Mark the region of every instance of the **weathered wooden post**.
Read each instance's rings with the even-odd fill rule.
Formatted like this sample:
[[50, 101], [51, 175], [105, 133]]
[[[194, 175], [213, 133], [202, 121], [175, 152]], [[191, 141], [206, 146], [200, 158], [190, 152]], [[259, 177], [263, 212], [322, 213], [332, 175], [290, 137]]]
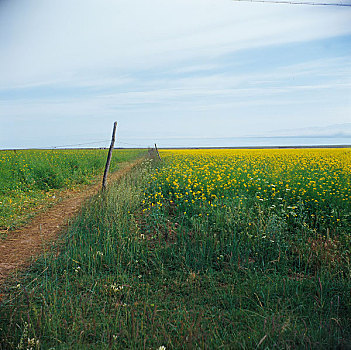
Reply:
[[108, 154], [104, 172], [102, 184], [102, 190], [104, 191], [106, 188], [106, 183], [108, 172], [109, 170], [112, 153], [112, 151], [114, 147], [115, 140], [115, 136], [117, 124], [117, 122], [114, 122], [114, 123], [111, 142]]
[[158, 157], [160, 161], [161, 159], [157, 146], [155, 142], [155, 150], [158, 156]]

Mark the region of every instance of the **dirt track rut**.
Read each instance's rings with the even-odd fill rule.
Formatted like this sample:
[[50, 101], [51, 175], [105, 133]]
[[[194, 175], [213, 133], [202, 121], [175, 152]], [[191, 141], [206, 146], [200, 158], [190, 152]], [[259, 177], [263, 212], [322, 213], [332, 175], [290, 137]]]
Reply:
[[[6, 278], [18, 270], [27, 266], [30, 262], [32, 257], [38, 256], [48, 245], [55, 240], [67, 225], [68, 221], [77, 214], [84, 201], [99, 191], [101, 187], [100, 183], [88, 187], [80, 192], [72, 192], [64, 199], [42, 213], [38, 215], [25, 226], [13, 231], [9, 233], [7, 238], [0, 240], [0, 285], [4, 282]], [[126, 165], [121, 169], [109, 175], [109, 183], [115, 181], [127, 173], [134, 167], [142, 162], [142, 158]]]

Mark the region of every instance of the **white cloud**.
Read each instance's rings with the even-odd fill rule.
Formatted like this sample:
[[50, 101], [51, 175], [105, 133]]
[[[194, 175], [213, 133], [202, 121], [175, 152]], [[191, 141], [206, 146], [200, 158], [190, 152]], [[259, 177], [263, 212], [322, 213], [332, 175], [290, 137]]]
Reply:
[[6, 27], [8, 20], [0, 26], [0, 30], [11, 38], [1, 45], [0, 67], [1, 85], [9, 87], [42, 81], [59, 79], [63, 77], [74, 81], [82, 79], [93, 70], [100, 69], [119, 71], [131, 69], [145, 69], [149, 67], [166, 66], [173, 63], [191, 59], [199, 59], [244, 49], [284, 43], [304, 41], [351, 33], [351, 29], [349, 25], [351, 12], [346, 10], [282, 5], [239, 3], [228, 0], [178, 0], [173, 2], [157, 0], [144, 1], [140, 0], [105, 0], [97, 2], [90, 0], [65, 1], [61, 0], [28, 0], [24, 3], [16, 1], [2, 15], [12, 19], [10, 28]]
[[[82, 114], [105, 113], [112, 110], [124, 108], [138, 109], [143, 106], [154, 106], [154, 108], [165, 106], [172, 108], [169, 103], [176, 103], [178, 108], [184, 106], [190, 109], [193, 102], [198, 109], [197, 104], [201, 101], [201, 109], [221, 104], [225, 106], [251, 105], [260, 105], [264, 104], [277, 105], [285, 104], [287, 100], [297, 103], [306, 103], [304, 96], [299, 92], [310, 92], [328, 90], [335, 92], [339, 91], [344, 94], [351, 89], [351, 79], [347, 79], [350, 69], [346, 64], [348, 57], [336, 59], [320, 59], [306, 62], [302, 64], [293, 64], [254, 73], [210, 73], [199, 76], [188, 75], [187, 77], [166, 74], [165, 78], [155, 77], [146, 78], [138, 77], [138, 73], [134, 76], [108, 77], [101, 77], [93, 75], [82, 80], [70, 81], [60, 80], [52, 82], [53, 86], [59, 86], [70, 91], [77, 89], [77, 93], [64, 97], [59, 94], [55, 97], [44, 97], [40, 95], [31, 98], [25, 97], [16, 99], [19, 103], [12, 103], [11, 99], [2, 101], [1, 108], [4, 114], [12, 115], [29, 114], [33, 115], [41, 111], [46, 111], [56, 114]], [[213, 65], [200, 65], [198, 66], [182, 66], [177, 70], [191, 73], [217, 67]], [[320, 97], [316, 95], [309, 97], [309, 103], [319, 101]], [[94, 88], [82, 94], [80, 88]], [[312, 77], [324, 79], [315, 81], [306, 78]], [[99, 88], [103, 88], [104, 92], [99, 92]], [[288, 79], [294, 77], [293, 81]]]

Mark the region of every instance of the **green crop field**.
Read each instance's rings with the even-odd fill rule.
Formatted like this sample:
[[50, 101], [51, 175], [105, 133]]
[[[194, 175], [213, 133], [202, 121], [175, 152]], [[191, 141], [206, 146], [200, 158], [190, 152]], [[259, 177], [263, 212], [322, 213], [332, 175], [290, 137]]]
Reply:
[[[55, 199], [55, 191], [70, 188], [82, 184], [89, 184], [95, 176], [102, 173], [106, 160], [107, 154], [107, 150], [94, 149], [76, 150], [6, 150], [0, 151], [0, 232], [5, 232], [19, 225], [36, 213], [39, 205], [46, 205]], [[116, 170], [121, 162], [125, 162], [135, 157], [140, 154], [140, 150], [115, 150], [111, 165], [111, 171]]]
[[0, 317], [0, 338], [4, 349], [212, 349], [349, 349], [351, 345], [351, 230], [350, 201], [351, 149], [295, 150], [190, 150], [161, 152], [162, 162], [147, 160], [107, 190], [92, 198], [69, 228], [63, 242], [41, 256], [18, 280], [3, 287]]

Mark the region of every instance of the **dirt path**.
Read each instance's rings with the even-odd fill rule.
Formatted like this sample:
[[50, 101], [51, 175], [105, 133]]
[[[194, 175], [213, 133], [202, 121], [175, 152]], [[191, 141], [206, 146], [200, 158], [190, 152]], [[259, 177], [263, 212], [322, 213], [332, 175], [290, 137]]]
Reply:
[[[67, 225], [69, 219], [73, 217], [80, 209], [84, 201], [100, 190], [102, 184], [98, 183], [85, 189], [80, 192], [72, 192], [69, 196], [37, 216], [27, 225], [9, 233], [8, 237], [2, 241], [0, 239], [0, 284], [4, 282], [7, 277], [18, 269], [26, 266], [30, 263], [31, 257], [39, 255], [44, 249], [46, 245], [56, 239], [62, 231]], [[132, 168], [141, 163], [143, 159], [139, 159], [128, 164], [121, 169], [109, 175], [109, 182], [115, 181], [131, 170]]]

